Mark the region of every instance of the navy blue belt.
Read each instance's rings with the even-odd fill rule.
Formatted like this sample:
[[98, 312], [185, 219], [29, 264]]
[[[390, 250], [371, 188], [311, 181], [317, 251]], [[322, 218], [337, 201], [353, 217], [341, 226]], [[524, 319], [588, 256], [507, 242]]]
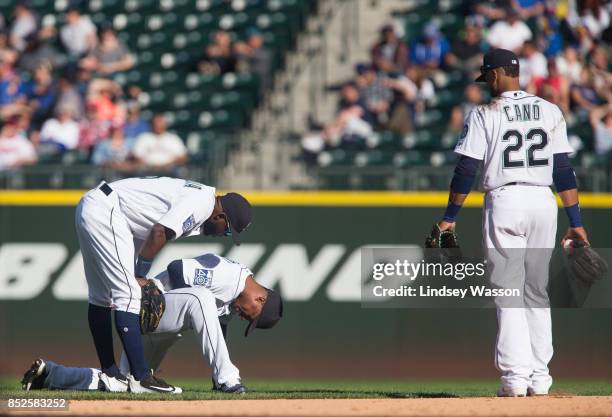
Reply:
[[106, 196], [110, 195], [113, 191], [113, 190], [107, 183], [103, 183], [99, 188]]

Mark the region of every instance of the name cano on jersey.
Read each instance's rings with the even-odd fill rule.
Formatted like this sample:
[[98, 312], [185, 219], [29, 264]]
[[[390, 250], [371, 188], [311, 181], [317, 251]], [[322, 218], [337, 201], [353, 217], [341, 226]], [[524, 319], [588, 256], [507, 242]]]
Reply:
[[539, 105], [536, 101], [532, 103], [519, 105], [520, 104], [508, 105], [503, 105], [503, 111], [505, 115], [508, 122], [520, 122], [535, 121], [539, 121], [541, 117], [541, 110]]

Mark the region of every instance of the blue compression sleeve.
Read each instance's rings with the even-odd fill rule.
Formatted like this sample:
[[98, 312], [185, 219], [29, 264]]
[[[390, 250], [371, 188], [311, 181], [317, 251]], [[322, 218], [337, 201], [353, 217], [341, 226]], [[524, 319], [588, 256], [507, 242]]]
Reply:
[[560, 192], [572, 189], [577, 188], [577, 185], [575, 173], [572, 167], [567, 154], [554, 154], [553, 171], [553, 182], [557, 191]]
[[570, 225], [570, 227], [574, 228], [577, 227], [581, 227], [583, 226], [581, 218], [580, 207], [579, 209], [579, 204], [575, 204], [575, 205], [567, 207], [565, 207], [566, 214], [567, 214], [569, 219]]
[[135, 270], [135, 273], [136, 277], [146, 277], [146, 276], [150, 270], [152, 265], [152, 259], [148, 259], [143, 257], [139, 255], [137, 259]]
[[480, 161], [474, 158], [462, 155], [455, 169], [453, 178], [450, 187], [453, 192], [460, 194], [468, 194], [471, 190]]
[[451, 202], [449, 202], [447, 208], [443, 217], [444, 220], [452, 223], [456, 221], [456, 218], [461, 208], [462, 207]]

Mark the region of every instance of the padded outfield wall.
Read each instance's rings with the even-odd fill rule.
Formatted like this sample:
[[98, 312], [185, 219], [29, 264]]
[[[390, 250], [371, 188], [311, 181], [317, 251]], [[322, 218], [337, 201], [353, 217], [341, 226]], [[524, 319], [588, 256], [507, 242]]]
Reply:
[[[418, 309], [365, 309], [360, 306], [360, 247], [366, 245], [421, 244], [435, 219], [441, 215], [446, 199], [446, 193], [245, 193], [254, 204], [254, 222], [244, 235], [241, 247], [231, 247], [226, 239], [191, 238], [169, 245], [159, 256], [153, 269], [158, 272], [169, 260], [213, 251], [249, 265], [263, 284], [279, 289], [285, 301], [285, 317], [274, 330], [254, 332], [248, 340], [241, 337], [246, 323], [237, 320], [230, 325], [230, 351], [243, 376], [284, 377], [425, 377], [446, 378], [496, 376], [493, 366], [493, 346], [496, 328], [494, 311], [489, 309], [460, 310]], [[40, 356], [80, 366], [97, 366], [96, 357], [87, 326], [86, 286], [73, 223], [75, 205], [82, 192], [66, 191], [17, 192], [1, 191], [0, 199], [0, 375], [19, 374], [32, 358]], [[560, 309], [554, 311], [555, 357], [552, 364], [554, 374], [559, 376], [612, 378], [612, 309], [577, 310]], [[612, 195], [583, 195], [584, 221], [593, 243], [599, 247], [612, 247]], [[208, 373], [194, 338], [186, 333], [184, 339], [171, 351], [163, 368], [165, 376], [194, 376]], [[460, 215], [459, 232], [463, 246], [478, 246], [481, 239], [481, 195], [473, 194]], [[568, 225], [560, 210], [559, 237]]]

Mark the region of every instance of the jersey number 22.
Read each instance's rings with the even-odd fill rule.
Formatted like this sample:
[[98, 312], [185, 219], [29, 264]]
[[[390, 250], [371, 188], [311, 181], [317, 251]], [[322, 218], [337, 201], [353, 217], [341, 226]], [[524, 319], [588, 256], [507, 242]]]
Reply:
[[522, 151], [524, 143], [524, 139], [532, 143], [527, 148], [527, 167], [547, 166], [549, 162], [548, 158], [537, 159], [534, 155], [536, 151], [541, 150], [547, 146], [548, 142], [548, 138], [546, 132], [540, 128], [533, 128], [527, 133], [524, 138], [520, 131], [514, 130], [509, 130], [505, 132], [502, 138], [502, 142], [510, 142], [513, 137], [516, 143], [506, 146], [503, 152], [503, 168], [520, 168], [525, 166], [525, 159], [512, 159], [510, 154]]

